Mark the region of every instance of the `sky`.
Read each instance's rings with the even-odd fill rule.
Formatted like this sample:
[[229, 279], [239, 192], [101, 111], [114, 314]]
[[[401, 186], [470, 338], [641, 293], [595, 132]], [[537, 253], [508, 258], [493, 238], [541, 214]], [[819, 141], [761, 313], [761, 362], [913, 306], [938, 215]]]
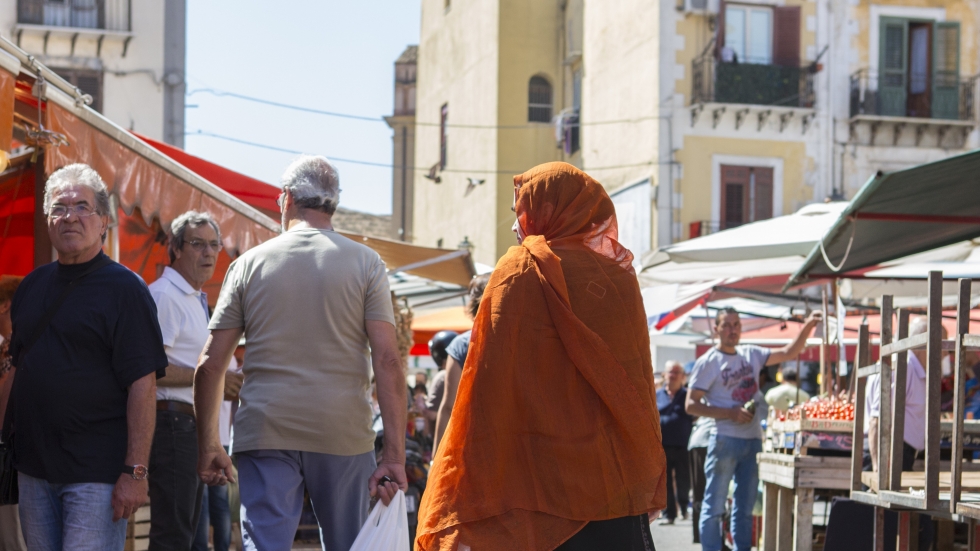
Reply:
[[[338, 160], [347, 159], [391, 165], [392, 159], [392, 131], [380, 118], [393, 112], [394, 62], [407, 45], [418, 44], [420, 21], [420, 0], [295, 0], [272, 2], [253, 0], [211, 0], [187, 2], [187, 96], [185, 151], [276, 186], [281, 173], [297, 153], [275, 151], [204, 135], [213, 134], [302, 153], [321, 154], [335, 161], [341, 176], [341, 207], [384, 215], [391, 212], [391, 168], [360, 165]], [[378, 118], [377, 122], [346, 119], [296, 111], [212, 93], [203, 90], [233, 93], [306, 108]]]

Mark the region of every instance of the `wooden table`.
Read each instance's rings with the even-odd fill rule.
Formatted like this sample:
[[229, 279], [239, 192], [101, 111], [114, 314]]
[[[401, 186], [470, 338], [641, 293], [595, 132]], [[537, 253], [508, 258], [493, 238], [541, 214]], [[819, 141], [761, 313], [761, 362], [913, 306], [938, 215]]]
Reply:
[[813, 502], [815, 489], [850, 490], [850, 457], [801, 456], [777, 453], [762, 453], [758, 455], [759, 477], [764, 487], [763, 543], [762, 551], [811, 551], [813, 543]]

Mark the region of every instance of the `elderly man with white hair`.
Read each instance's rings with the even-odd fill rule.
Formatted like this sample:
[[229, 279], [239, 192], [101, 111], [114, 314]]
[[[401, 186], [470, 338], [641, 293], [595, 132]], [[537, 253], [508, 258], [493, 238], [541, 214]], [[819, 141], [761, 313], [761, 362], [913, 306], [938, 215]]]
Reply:
[[[189, 211], [173, 219], [168, 247], [170, 264], [149, 288], [156, 305], [165, 348], [169, 362], [165, 376], [157, 382], [156, 426], [149, 466], [151, 517], [149, 550], [191, 550], [202, 512], [202, 494], [204, 487], [197, 474], [198, 447], [192, 388], [194, 370], [208, 336], [209, 314], [207, 296], [201, 289], [214, 273], [218, 254], [222, 248], [219, 226], [209, 213]], [[227, 371], [225, 381], [225, 397], [237, 399], [237, 392], [241, 385], [241, 375]]]
[[[404, 428], [406, 421], [406, 388], [403, 367], [397, 347], [392, 304], [384, 264], [376, 252], [334, 232], [331, 220], [339, 201], [339, 179], [335, 167], [324, 157], [302, 156], [291, 164], [283, 175], [280, 199], [283, 234], [244, 253], [230, 265], [210, 324], [211, 334], [195, 375], [194, 394], [199, 436], [198, 472], [204, 482], [219, 485], [232, 479], [231, 461], [218, 439], [218, 417], [224, 373], [243, 332], [248, 344], [232, 449], [238, 463], [245, 549], [271, 550], [290, 549], [299, 522], [306, 489], [312, 501], [325, 550], [348, 551], [367, 516], [370, 495], [379, 495], [385, 503], [406, 486]], [[384, 449], [380, 464], [376, 464], [369, 393], [372, 366], [385, 430]]]
[[15, 466], [19, 474], [19, 500], [21, 524], [29, 550], [123, 550], [126, 536], [126, 520], [148, 499], [147, 467], [154, 430], [156, 378], [163, 375], [167, 362], [153, 299], [144, 282], [134, 273], [109, 259], [101, 250], [108, 228], [110, 203], [107, 188], [97, 173], [86, 165], [74, 164], [53, 172], [46, 183], [43, 206], [49, 237], [59, 260], [37, 268], [24, 279], [14, 296], [11, 312], [13, 331], [10, 350], [14, 368], [0, 399], [0, 414], [5, 411], [5, 432], [12, 427]]

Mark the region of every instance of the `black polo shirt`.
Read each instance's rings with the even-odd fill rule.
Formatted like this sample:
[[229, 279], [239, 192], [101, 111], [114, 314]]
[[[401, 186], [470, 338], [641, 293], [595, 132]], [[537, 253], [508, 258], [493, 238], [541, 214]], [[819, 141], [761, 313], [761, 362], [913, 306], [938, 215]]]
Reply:
[[102, 253], [86, 264], [64, 265], [54, 262], [37, 268], [24, 279], [13, 298], [11, 313], [13, 328], [10, 352], [17, 368], [11, 393], [14, 437], [14, 459], [16, 468], [26, 475], [53, 483], [116, 483], [124, 465], [128, 439], [127, 414], [128, 389], [133, 382], [153, 372], [162, 377], [168, 364], [158, 322], [155, 304], [143, 280], [123, 265], [112, 263], [88, 275], [74, 287], [41, 337], [18, 363], [20, 353], [46, 311], [72, 279], [106, 255]]

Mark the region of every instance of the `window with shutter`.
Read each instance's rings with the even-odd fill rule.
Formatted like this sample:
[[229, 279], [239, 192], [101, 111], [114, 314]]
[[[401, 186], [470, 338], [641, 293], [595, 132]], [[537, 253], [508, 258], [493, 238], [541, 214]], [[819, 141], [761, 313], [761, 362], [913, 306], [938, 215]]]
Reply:
[[733, 228], [751, 222], [773, 218], [773, 200], [774, 170], [770, 167], [760, 167], [721, 165], [721, 229]]
[[530, 79], [528, 90], [528, 122], [551, 122], [552, 110], [552, 88], [549, 82], [541, 76], [535, 76]]
[[746, 202], [748, 194], [749, 174], [749, 167], [726, 165], [721, 165], [721, 196], [722, 209], [720, 225], [722, 229], [732, 228], [743, 224], [748, 221], [748, 215]]
[[933, 55], [934, 54], [932, 86], [932, 118], [957, 119], [959, 115], [959, 54], [960, 28], [958, 22], [937, 22], [935, 26]]
[[103, 100], [103, 73], [99, 71], [79, 69], [59, 69], [53, 68], [52, 70], [71, 84], [92, 97], [93, 101], [90, 107], [95, 110], [101, 112]]
[[905, 116], [907, 111], [907, 80], [908, 58], [908, 20], [898, 18], [882, 17], [880, 21], [879, 74], [878, 92], [879, 96], [879, 111], [881, 115], [890, 116]]
[[773, 7], [773, 64], [786, 67], [800, 67], [800, 44], [801, 8], [797, 6]]
[[768, 65], [772, 63], [773, 15], [771, 8], [729, 4], [725, 9], [724, 26], [724, 47], [732, 52], [739, 62], [746, 63]]
[[773, 217], [773, 178], [774, 170], [770, 167], [752, 167], [750, 177], [750, 189], [753, 196], [752, 201], [753, 208], [749, 221], [755, 221], [769, 219]]
[[440, 155], [439, 166], [441, 170], [445, 170], [447, 163], [447, 153], [448, 131], [448, 104], [443, 104], [440, 111]]

